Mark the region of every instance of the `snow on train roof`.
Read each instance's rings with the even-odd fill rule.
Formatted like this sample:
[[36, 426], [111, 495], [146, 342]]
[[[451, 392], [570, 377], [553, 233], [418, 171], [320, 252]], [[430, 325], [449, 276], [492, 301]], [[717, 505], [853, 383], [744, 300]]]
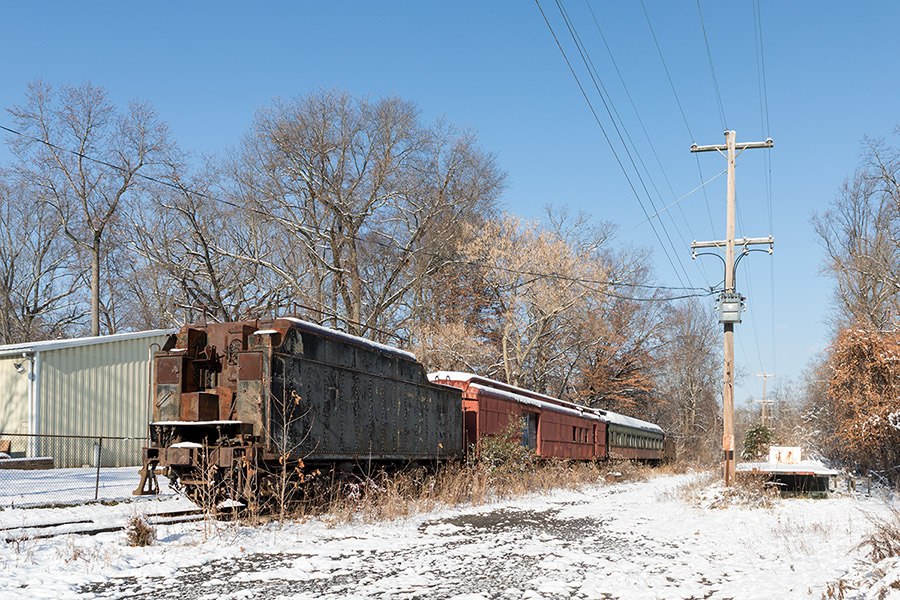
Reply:
[[652, 423], [635, 418], [609, 411], [603, 410], [602, 413], [606, 421], [609, 423], [660, 433], [664, 433], [664, 431], [658, 426]]
[[417, 360], [415, 354], [395, 347], [383, 344], [364, 338], [352, 335], [344, 332], [319, 325], [293, 317], [277, 317], [280, 319], [290, 321], [310, 331], [334, 338], [374, 350], [415, 361]]
[[[443, 380], [453, 380], [467, 382], [476, 379], [502, 387], [494, 387], [490, 385], [482, 385], [475, 383], [468, 383], [469, 387], [479, 390], [488, 391], [505, 397], [513, 401], [538, 407], [550, 409], [565, 413], [597, 420], [603, 419], [597, 414], [601, 411], [588, 407], [582, 406], [546, 395], [507, 384], [491, 379], [464, 372], [450, 371], [439, 371], [428, 374], [429, 381], [439, 383]], [[517, 389], [532, 395], [528, 396], [500, 388], [508, 388]]]
[[514, 393], [509, 391], [487, 386], [476, 384], [470, 384], [470, 388], [477, 390], [482, 391], [519, 403], [537, 407], [543, 410], [550, 410], [579, 417], [600, 421], [603, 419], [590, 409], [580, 410]]
[[[599, 414], [599, 418], [605, 422], [658, 433], [665, 433], [660, 427], [652, 423], [610, 411], [585, 407], [584, 410]], [[560, 405], [553, 402], [562, 402], [570, 406], [579, 406], [572, 403], [534, 392], [528, 392], [549, 400], [547, 402], [494, 388], [489, 388], [475, 384], [469, 384], [474, 387], [484, 389], [489, 389], [494, 392], [515, 396], [517, 401], [538, 406], [545, 404], [557, 409], [566, 408], [579, 415], [588, 413], [583, 413], [578, 409]], [[489, 383], [494, 383], [504, 387], [516, 387], [470, 373], [455, 371], [438, 371], [427, 374], [430, 381], [439, 383], [443, 380], [451, 380], [467, 382], [473, 379], [479, 379]]]
[[551, 396], [505, 383], [485, 377], [466, 372], [452, 371], [439, 371], [428, 374], [429, 381], [440, 382], [439, 380], [455, 380], [464, 382], [468, 382], [473, 379], [478, 379], [488, 383], [507, 388], [517, 389], [532, 395], [537, 396], [551, 402], [559, 403], [561, 402], [567, 405], [578, 406], [577, 404], [559, 399]]

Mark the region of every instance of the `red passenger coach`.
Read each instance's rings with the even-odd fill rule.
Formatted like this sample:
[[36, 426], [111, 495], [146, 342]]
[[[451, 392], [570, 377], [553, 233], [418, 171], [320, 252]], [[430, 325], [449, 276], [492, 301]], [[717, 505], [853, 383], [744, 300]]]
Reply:
[[466, 447], [470, 446], [483, 436], [499, 433], [508, 426], [511, 418], [520, 416], [523, 420], [522, 442], [542, 457], [573, 459], [604, 459], [607, 455], [607, 426], [600, 411], [468, 373], [441, 371], [427, 376], [433, 382], [462, 389]]

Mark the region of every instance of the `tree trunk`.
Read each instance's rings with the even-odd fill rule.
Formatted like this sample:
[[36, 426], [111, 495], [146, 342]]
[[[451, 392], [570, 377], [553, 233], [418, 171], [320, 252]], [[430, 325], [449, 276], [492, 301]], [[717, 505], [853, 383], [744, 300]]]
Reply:
[[91, 336], [100, 336], [99, 312], [100, 306], [100, 260], [101, 242], [99, 233], [95, 234], [91, 250]]

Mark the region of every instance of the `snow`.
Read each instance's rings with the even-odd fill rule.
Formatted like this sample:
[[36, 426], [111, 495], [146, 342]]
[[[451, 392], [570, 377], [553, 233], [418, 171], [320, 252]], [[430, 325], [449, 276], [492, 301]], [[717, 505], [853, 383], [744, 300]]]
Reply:
[[782, 473], [789, 474], [793, 473], [806, 474], [811, 474], [823, 476], [834, 476], [839, 474], [837, 470], [829, 469], [819, 461], [815, 460], [803, 460], [794, 464], [766, 462], [747, 462], [739, 463], [736, 468], [739, 471], [756, 471], [774, 473]]
[[278, 320], [286, 320], [299, 325], [304, 329], [316, 333], [370, 349], [398, 356], [415, 361], [417, 360], [415, 354], [401, 349], [356, 336], [340, 331], [328, 328], [306, 321], [293, 317], [279, 317]]
[[213, 420], [211, 421], [164, 421], [152, 422], [151, 425], [168, 426], [204, 426], [227, 425], [237, 425], [242, 423], [241, 421], [229, 420]]
[[481, 384], [485, 384], [487, 388], [507, 390], [513, 393], [522, 392], [517, 395], [526, 395], [533, 398], [542, 399], [550, 403], [564, 405], [572, 408], [600, 412], [599, 410], [580, 405], [547, 395], [508, 384], [489, 378], [480, 376], [470, 373], [454, 371], [436, 371], [428, 374], [429, 380], [436, 383], [440, 383], [444, 381], [455, 381], [470, 384], [474, 380]]
[[[408, 598], [465, 599], [484, 598], [535, 599], [584, 598], [655, 599], [660, 598], [763, 599], [822, 598], [828, 585], [841, 578], [855, 581], [861, 591], [855, 598], [877, 598], [877, 591], [900, 577], [900, 559], [887, 559], [879, 564], [889, 579], [869, 580], [872, 568], [856, 548], [871, 524], [866, 515], [890, 512], [883, 500], [860, 496], [834, 496], [825, 500], [781, 499], [770, 510], [734, 506], [713, 510], [687, 504], [679, 490], [699, 475], [659, 476], [645, 481], [596, 485], [475, 507], [452, 509], [379, 523], [321, 518], [253, 528], [233, 523], [200, 522], [158, 526], [158, 544], [147, 548], [128, 548], [121, 532], [27, 540], [0, 546], [0, 598], [79, 598], [166, 597], [176, 590], [178, 598]], [[80, 517], [111, 522], [135, 511], [161, 511], [167, 501], [111, 506], [90, 505], [73, 508]], [[52, 518], [44, 510], [16, 510], [12, 517], [0, 511], [0, 521], [13, 524], [26, 513]]]
[[658, 433], [663, 433], [663, 430], [658, 426], [652, 423], [610, 411], [604, 411], [601, 412], [607, 422], [620, 425], [648, 431]]
[[[97, 485], [97, 471], [95, 467], [38, 470], [0, 470], [0, 521], [2, 523], [8, 507], [20, 507], [53, 504], [67, 504], [87, 502], [95, 500], [95, 488], [99, 498], [106, 501], [114, 500], [131, 499], [133, 491], [140, 481], [139, 466], [113, 468], [101, 467], [99, 485]], [[167, 486], [167, 477], [158, 477], [162, 492], [169, 495], [174, 494]]]
[[271, 335], [280, 333], [276, 330], [272, 329], [264, 329], [262, 330], [258, 330], [254, 332], [254, 335]]
[[537, 407], [543, 410], [550, 410], [574, 416], [599, 421], [603, 420], [590, 410], [578, 410], [557, 404], [536, 399], [531, 397], [518, 394], [505, 390], [472, 383], [468, 386], [469, 388], [509, 400], [518, 403]]
[[8, 455], [4, 453], [0, 453], [0, 460], [2, 460], [4, 468], [9, 468], [8, 465], [13, 464], [20, 464], [31, 463], [35, 461], [50, 460], [51, 462], [55, 458], [51, 456], [45, 456], [30, 458], [12, 458]]

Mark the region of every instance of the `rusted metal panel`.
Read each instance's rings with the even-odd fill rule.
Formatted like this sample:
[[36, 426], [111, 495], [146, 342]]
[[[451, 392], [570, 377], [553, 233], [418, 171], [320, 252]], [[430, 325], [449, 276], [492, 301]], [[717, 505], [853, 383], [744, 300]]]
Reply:
[[165, 458], [162, 464], [173, 465], [189, 465], [193, 464], [192, 448], [174, 448], [170, 447], [165, 450]]
[[171, 421], [180, 419], [180, 406], [181, 398], [180, 383], [174, 384], [157, 384], [155, 387], [152, 415], [152, 421]]
[[156, 373], [157, 383], [162, 384], [180, 384], [184, 359], [180, 356], [161, 356], [156, 359]]
[[219, 412], [218, 397], [216, 394], [201, 392], [182, 393], [181, 406], [181, 420], [186, 421], [212, 421], [219, 419]]
[[260, 380], [262, 377], [262, 370], [263, 354], [260, 352], [248, 352], [239, 354], [238, 381]]

